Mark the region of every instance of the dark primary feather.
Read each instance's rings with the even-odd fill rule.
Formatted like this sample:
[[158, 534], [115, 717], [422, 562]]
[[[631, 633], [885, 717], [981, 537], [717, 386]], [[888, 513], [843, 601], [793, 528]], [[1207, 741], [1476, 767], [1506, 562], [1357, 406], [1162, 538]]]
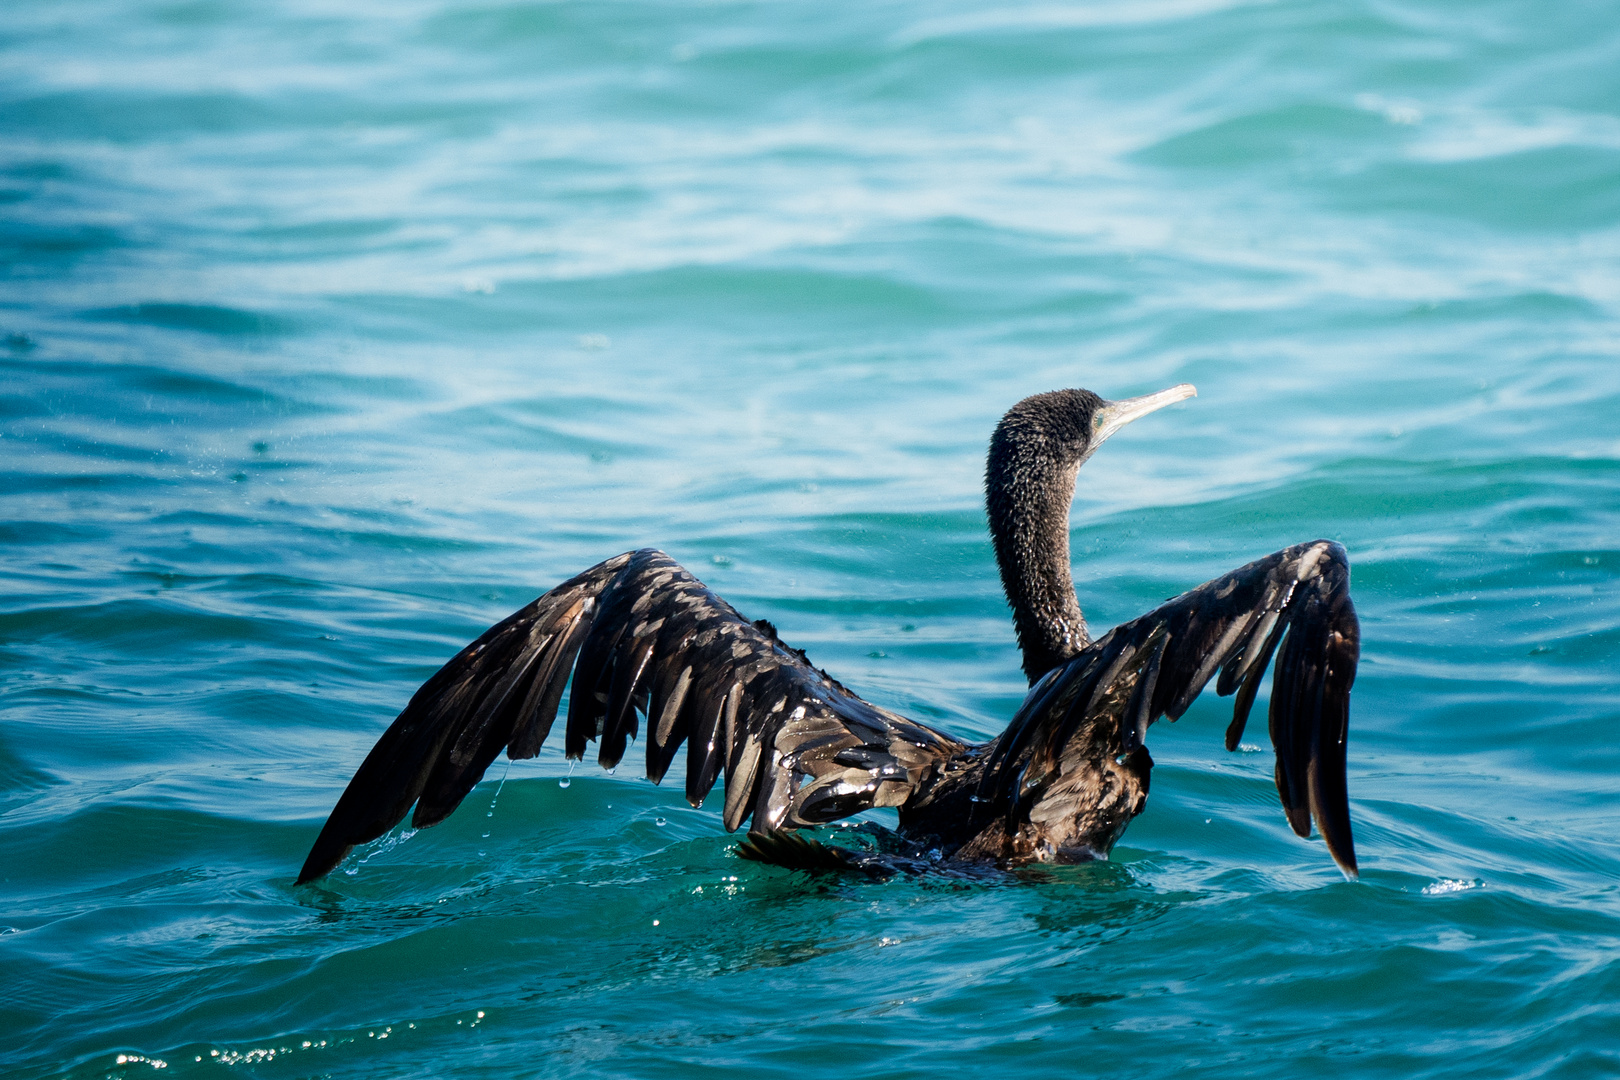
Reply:
[[[1058, 790], [1058, 780], [1074, 773], [1074, 740], [1087, 738], [1092, 756], [1124, 761], [1141, 752], [1148, 725], [1162, 715], [1177, 720], [1218, 670], [1217, 694], [1238, 693], [1225, 743], [1229, 751], [1238, 745], [1260, 681], [1274, 652], [1278, 652], [1268, 724], [1276, 755], [1276, 787], [1290, 825], [1299, 836], [1309, 836], [1312, 817], [1334, 859], [1348, 876], [1357, 873], [1345, 782], [1348, 703], [1359, 654], [1359, 628], [1348, 590], [1349, 566], [1343, 547], [1328, 540], [1290, 547], [1221, 576], [1112, 631], [1037, 682], [1005, 732], [990, 745], [970, 777], [974, 790], [965, 807], [945, 783], [904, 810], [924, 830], [944, 816], [960, 813], [1002, 819], [1008, 836], [1040, 806], [1042, 818], [1052, 819], [1069, 809], [1050, 803], [1085, 793]], [[1093, 808], [1076, 804], [1072, 812], [1083, 815]]]
[[611, 558], [557, 587], [485, 632], [423, 685], [369, 754], [330, 815], [299, 875], [300, 884], [329, 873], [352, 847], [386, 834], [415, 803], [414, 827], [435, 824], [453, 811], [504, 747], [513, 760], [536, 756], [553, 723], [564, 688], [573, 676], [565, 727], [565, 751], [576, 760], [594, 740], [603, 767], [617, 766], [645, 715], [647, 774], [660, 782], [683, 741], [688, 745], [686, 795], [699, 806], [723, 772], [725, 778], [724, 825], [732, 831], [751, 818], [761, 831], [825, 823], [875, 806], [898, 805], [936, 764], [965, 750], [963, 743], [862, 701], [779, 640], [769, 622], [750, 623], [661, 551], [641, 550]]

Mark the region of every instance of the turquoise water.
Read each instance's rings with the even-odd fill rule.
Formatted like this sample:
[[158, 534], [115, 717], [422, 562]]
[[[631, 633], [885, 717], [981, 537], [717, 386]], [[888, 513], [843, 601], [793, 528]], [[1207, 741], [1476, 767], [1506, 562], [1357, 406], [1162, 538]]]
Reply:
[[[12, 1077], [916, 1077], [962, 1070], [1142, 1077], [1594, 1077], [1620, 1072], [1620, 542], [1620, 18], [1605, 4], [1164, 1], [1002, 7], [981, 3], [222, 4], [13, 0], [0, 24], [0, 1070]], [[1072, 535], [1080, 601], [1099, 628], [1284, 544], [1329, 535], [1349, 548], [1364, 639], [1348, 770], [1362, 881], [1344, 883], [1319, 842], [1293, 838], [1275, 802], [1269, 752], [1221, 750], [1227, 704], [1211, 698], [1152, 732], [1154, 794], [1109, 861], [986, 883], [820, 879], [737, 860], [717, 817], [624, 770], [568, 769], [558, 749], [492, 773], [446, 824], [364, 849], [318, 889], [290, 884], [322, 820], [370, 744], [422, 680], [478, 631], [575, 571], [629, 547], [659, 545], [869, 699], [967, 737], [999, 731], [1024, 689], [979, 507], [983, 451], [996, 417], [1023, 394], [1078, 384], [1118, 398], [1188, 380], [1201, 394], [1120, 434], [1082, 471]]]

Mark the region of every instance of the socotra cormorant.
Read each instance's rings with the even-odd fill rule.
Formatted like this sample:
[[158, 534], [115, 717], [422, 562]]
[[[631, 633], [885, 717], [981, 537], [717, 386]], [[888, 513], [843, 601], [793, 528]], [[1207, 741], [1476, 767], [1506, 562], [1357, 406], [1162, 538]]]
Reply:
[[1346, 720], [1360, 646], [1345, 550], [1328, 539], [1295, 545], [1233, 570], [1092, 641], [1069, 576], [1068, 518], [1077, 470], [1101, 443], [1126, 423], [1196, 393], [1186, 383], [1155, 394], [1114, 402], [1077, 388], [1027, 397], [1005, 414], [991, 439], [986, 479], [988, 516], [997, 560], [1031, 689], [1005, 731], [987, 744], [970, 744], [864, 701], [779, 638], [770, 622], [748, 620], [664, 553], [649, 548], [616, 556], [559, 585], [484, 633], [426, 681], [367, 756], [330, 815], [298, 877], [301, 884], [328, 874], [354, 845], [382, 837], [415, 805], [413, 827], [434, 825], [455, 810], [503, 748], [511, 759], [534, 757], [549, 733], [572, 671], [564, 752], [576, 761], [595, 740], [601, 766], [615, 768], [646, 718], [646, 774], [659, 783], [686, 742], [686, 797], [696, 808], [724, 774], [723, 826], [730, 832], [752, 821], [741, 855], [794, 866], [891, 870], [918, 861], [900, 850], [888, 861], [801, 838], [792, 832], [878, 807], [897, 807], [902, 847], [934, 864], [1011, 866], [1104, 858], [1147, 799], [1152, 762], [1143, 739], [1158, 717], [1178, 719], [1217, 671], [1217, 694], [1237, 694], [1225, 745], [1235, 750], [1263, 674], [1276, 653], [1269, 717], [1277, 788], [1288, 823], [1303, 838], [1315, 823], [1332, 857], [1348, 878], [1356, 873], [1346, 787]]

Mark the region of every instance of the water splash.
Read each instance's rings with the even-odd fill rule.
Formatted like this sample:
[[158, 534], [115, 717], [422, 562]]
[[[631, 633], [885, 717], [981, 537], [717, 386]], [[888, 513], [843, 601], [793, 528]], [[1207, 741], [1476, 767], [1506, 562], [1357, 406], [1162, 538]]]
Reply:
[[566, 789], [570, 787], [572, 775], [577, 762], [570, 760], [568, 767], [568, 774], [564, 777], [559, 779], [558, 783], [560, 788]]
[[376, 857], [387, 853], [409, 840], [420, 830], [408, 827], [395, 832], [391, 832], [373, 842], [365, 852], [350, 866], [343, 870], [347, 876], [356, 876], [360, 868]]

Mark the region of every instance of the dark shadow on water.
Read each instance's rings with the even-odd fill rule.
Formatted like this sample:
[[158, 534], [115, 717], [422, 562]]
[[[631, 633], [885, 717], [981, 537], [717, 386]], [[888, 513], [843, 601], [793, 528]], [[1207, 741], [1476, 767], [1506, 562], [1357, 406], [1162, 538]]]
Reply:
[[85, 311], [81, 317], [91, 321], [112, 322], [147, 325], [172, 329], [191, 330], [223, 335], [266, 335], [291, 333], [295, 328], [294, 322], [283, 317], [222, 306], [175, 303], [146, 302], [138, 304]]

